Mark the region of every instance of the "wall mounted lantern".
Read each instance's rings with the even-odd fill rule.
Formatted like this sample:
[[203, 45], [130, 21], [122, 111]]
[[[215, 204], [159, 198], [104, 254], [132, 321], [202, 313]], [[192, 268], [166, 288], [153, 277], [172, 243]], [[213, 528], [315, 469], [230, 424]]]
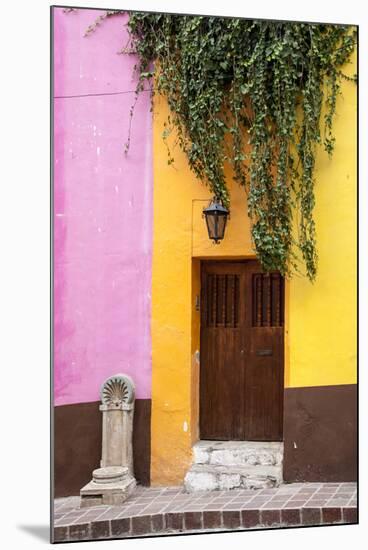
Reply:
[[214, 197], [210, 202], [207, 208], [203, 209], [203, 216], [205, 217], [208, 233], [209, 238], [213, 240], [217, 245], [224, 237], [227, 220], [229, 216], [229, 210], [223, 206], [221, 199]]

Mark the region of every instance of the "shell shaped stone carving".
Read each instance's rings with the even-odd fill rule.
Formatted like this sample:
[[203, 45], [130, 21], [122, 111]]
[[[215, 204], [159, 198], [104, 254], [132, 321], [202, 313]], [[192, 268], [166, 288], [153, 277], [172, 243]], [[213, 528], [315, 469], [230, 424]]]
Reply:
[[128, 375], [118, 374], [107, 379], [102, 386], [101, 391], [101, 400], [104, 405], [113, 406], [119, 406], [123, 404], [131, 404], [134, 399], [135, 390], [133, 381]]

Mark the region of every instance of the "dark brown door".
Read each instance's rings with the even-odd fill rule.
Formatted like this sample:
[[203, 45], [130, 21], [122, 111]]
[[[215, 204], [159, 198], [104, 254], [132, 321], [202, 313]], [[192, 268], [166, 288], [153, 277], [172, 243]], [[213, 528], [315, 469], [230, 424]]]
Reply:
[[200, 439], [237, 440], [255, 440], [274, 441], [282, 439], [283, 385], [283, 355], [284, 282], [279, 273], [263, 273], [257, 260], [239, 262], [221, 261], [202, 261], [201, 278], [200, 406]]

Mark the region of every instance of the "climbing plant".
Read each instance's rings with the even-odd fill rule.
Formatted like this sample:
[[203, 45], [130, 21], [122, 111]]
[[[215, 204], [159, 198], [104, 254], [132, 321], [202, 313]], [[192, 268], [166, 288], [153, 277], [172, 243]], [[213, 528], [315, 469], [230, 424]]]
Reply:
[[[226, 163], [232, 166], [235, 181], [245, 187], [254, 248], [265, 270], [278, 270], [286, 276], [300, 270], [302, 259], [309, 280], [315, 280], [317, 269], [316, 233], [313, 212], [315, 204], [314, 173], [317, 146], [321, 143], [330, 156], [334, 150], [333, 121], [342, 79], [355, 81], [342, 72], [343, 65], [348, 62], [356, 43], [356, 30], [351, 27], [334, 25], [248, 20], [244, 19], [200, 16], [186, 16], [132, 12], [128, 21], [130, 40], [123, 51], [139, 56], [136, 68], [138, 76], [137, 97], [147, 82], [151, 84], [152, 95], [157, 92], [167, 98], [170, 114], [162, 136], [165, 140], [175, 128], [179, 145], [186, 155], [191, 169], [226, 206], [230, 205], [230, 196], [225, 174]], [[169, 151], [168, 163], [174, 160]], [[294, 219], [298, 230], [293, 232]]]

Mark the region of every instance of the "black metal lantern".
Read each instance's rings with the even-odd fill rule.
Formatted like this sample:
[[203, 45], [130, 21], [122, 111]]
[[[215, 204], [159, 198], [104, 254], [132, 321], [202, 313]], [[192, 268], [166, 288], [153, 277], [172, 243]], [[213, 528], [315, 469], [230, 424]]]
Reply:
[[214, 197], [211, 201], [208, 207], [203, 210], [203, 214], [206, 220], [206, 222], [209, 238], [213, 240], [217, 245], [224, 237], [225, 229], [227, 220], [229, 216], [229, 211], [223, 205], [221, 199]]

